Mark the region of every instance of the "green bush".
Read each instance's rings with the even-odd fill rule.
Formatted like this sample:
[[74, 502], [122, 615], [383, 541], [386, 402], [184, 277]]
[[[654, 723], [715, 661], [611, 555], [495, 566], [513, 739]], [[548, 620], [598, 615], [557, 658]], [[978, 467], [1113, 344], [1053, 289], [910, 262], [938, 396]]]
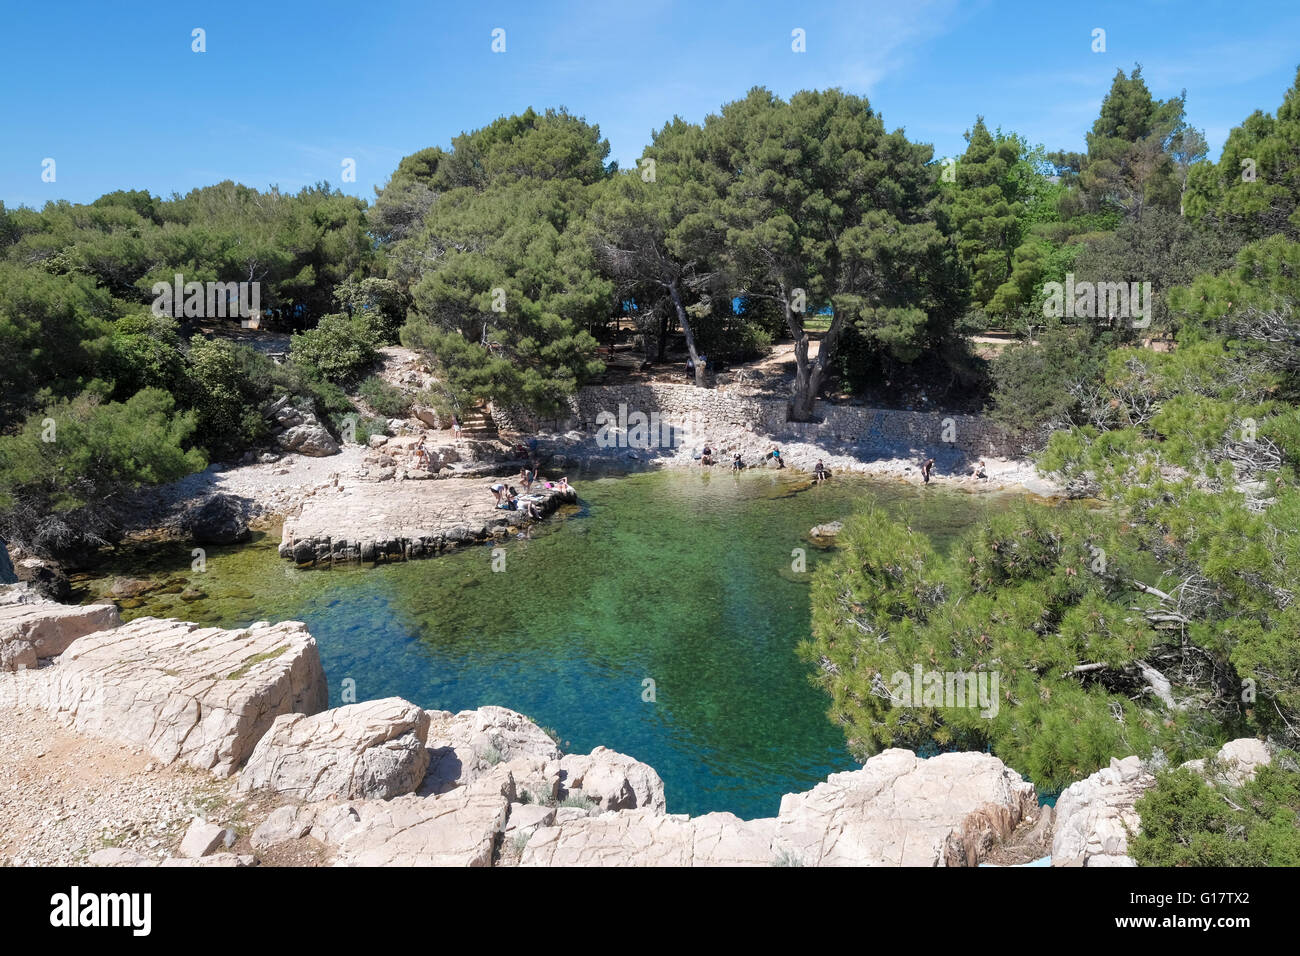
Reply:
[[322, 318], [315, 329], [293, 335], [291, 341], [290, 361], [302, 369], [308, 377], [343, 386], [351, 385], [376, 360], [379, 336], [366, 318], [341, 315], [330, 315]]
[[[1259, 769], [1254, 779], [1235, 789], [1220, 781], [1210, 786], [1202, 776], [1182, 767], [1159, 775], [1156, 787], [1140, 798], [1135, 807], [1141, 818], [1141, 832], [1130, 841], [1130, 854], [1142, 866], [1300, 866], [1300, 773], [1294, 752], [1283, 752], [1268, 766]], [[1214, 773], [1214, 762], [1210, 759], [1207, 773]]]
[[207, 461], [199, 450], [185, 447], [196, 429], [197, 417], [193, 412], [178, 412], [171, 396], [158, 389], [143, 389], [123, 403], [104, 403], [93, 393], [58, 402], [30, 416], [17, 434], [0, 437], [0, 535], [38, 552], [58, 556], [111, 540], [116, 526], [115, 501], [126, 491], [137, 486], [171, 481], [204, 467]]
[[189, 349], [189, 404], [197, 412], [200, 437], [209, 452], [218, 457], [235, 453], [266, 437], [270, 429], [260, 413], [261, 404], [272, 394], [274, 372], [266, 367], [274, 363], [245, 346], [239, 346], [226, 341], [194, 339]]
[[375, 411], [386, 418], [395, 418], [404, 417], [408, 412], [412, 403], [412, 395], [391, 385], [378, 376], [372, 375], [363, 380], [359, 389], [359, 395]]
[[1042, 428], [1084, 423], [1076, 420], [1082, 405], [1081, 395], [1100, 380], [1102, 351], [1087, 329], [1056, 327], [1041, 331], [1036, 337], [1036, 343], [1018, 342], [1004, 349], [991, 363], [991, 374], [994, 381], [992, 418], [1015, 431], [1032, 434]]

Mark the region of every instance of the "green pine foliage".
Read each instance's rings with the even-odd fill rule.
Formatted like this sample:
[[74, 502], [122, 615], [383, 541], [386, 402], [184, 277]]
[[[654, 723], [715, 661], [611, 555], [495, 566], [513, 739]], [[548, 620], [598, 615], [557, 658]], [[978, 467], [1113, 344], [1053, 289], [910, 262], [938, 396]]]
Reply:
[[1259, 769], [1253, 779], [1235, 788], [1221, 780], [1207, 781], [1215, 776], [1214, 758], [1208, 759], [1205, 776], [1182, 767], [1159, 774], [1156, 787], [1139, 799], [1135, 808], [1141, 817], [1141, 831], [1129, 841], [1130, 852], [1139, 865], [1168, 867], [1245, 866], [1300, 866], [1300, 765], [1295, 752], [1285, 751], [1275, 756], [1271, 764]]

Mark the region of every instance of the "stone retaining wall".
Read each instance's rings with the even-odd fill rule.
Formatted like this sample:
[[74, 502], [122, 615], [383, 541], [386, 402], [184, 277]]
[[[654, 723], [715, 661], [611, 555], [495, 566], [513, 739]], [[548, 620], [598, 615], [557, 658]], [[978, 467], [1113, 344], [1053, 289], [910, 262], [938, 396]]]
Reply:
[[1018, 457], [1019, 444], [998, 425], [982, 416], [940, 412], [911, 411], [816, 403], [816, 422], [788, 422], [789, 405], [782, 397], [736, 389], [704, 389], [688, 384], [633, 384], [629, 385], [582, 387], [570, 401], [570, 414], [566, 418], [543, 420], [514, 409], [494, 407], [493, 413], [500, 427], [527, 432], [595, 429], [602, 412], [617, 418], [623, 405], [628, 413], [658, 414], [665, 424], [689, 423], [697, 434], [744, 428], [758, 434], [828, 446], [844, 442], [915, 454], [948, 446], [969, 456]]

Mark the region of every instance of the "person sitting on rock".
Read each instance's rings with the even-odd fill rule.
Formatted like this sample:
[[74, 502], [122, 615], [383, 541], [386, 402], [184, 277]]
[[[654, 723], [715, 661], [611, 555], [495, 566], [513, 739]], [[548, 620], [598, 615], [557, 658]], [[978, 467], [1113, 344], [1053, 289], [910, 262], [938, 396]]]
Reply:
[[566, 494], [572, 490], [570, 485], [569, 485], [567, 477], [560, 477], [558, 484], [558, 490], [562, 493], [566, 493]]
[[988, 479], [985, 462], [981, 460], [972, 468], [972, 477], [976, 479]]
[[740, 453], [736, 453], [733, 458], [732, 463], [732, 471], [741, 471], [744, 467]]
[[776, 462], [778, 469], [783, 469], [785, 466], [779, 448], [774, 447], [770, 453], [770, 457]]
[[814, 475], [816, 483], [821, 484], [826, 478], [826, 470], [823, 461], [819, 459], [816, 463], [814, 470]]

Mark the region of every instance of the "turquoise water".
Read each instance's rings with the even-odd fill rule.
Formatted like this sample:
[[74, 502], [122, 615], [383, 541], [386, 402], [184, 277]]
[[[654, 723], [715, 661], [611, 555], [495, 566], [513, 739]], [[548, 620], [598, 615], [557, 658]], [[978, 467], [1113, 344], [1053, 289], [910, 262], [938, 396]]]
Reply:
[[[499, 548], [475, 547], [430, 560], [353, 570], [299, 570], [276, 555], [277, 535], [263, 536], [246, 546], [210, 550], [206, 572], [191, 572], [189, 547], [168, 546], [124, 558], [83, 581], [86, 601], [104, 592], [115, 574], [170, 580], [170, 593], [148, 595], [123, 617], [153, 614], [235, 627], [260, 619], [305, 621], [319, 643], [334, 706], [347, 679], [354, 681], [358, 701], [398, 694], [425, 707], [455, 711], [493, 703], [521, 711], [557, 734], [567, 751], [586, 752], [601, 744], [653, 765], [664, 778], [669, 812], [731, 811], [745, 817], [775, 814], [782, 794], [809, 788], [831, 772], [854, 768], [840, 732], [826, 717], [828, 698], [809, 681], [810, 667], [795, 656], [795, 647], [809, 632], [808, 577], [792, 569], [793, 549], [804, 548], [809, 571], [827, 557], [805, 538], [812, 525], [846, 517], [872, 498], [932, 537], [942, 550], [986, 509], [1002, 507], [1009, 500], [898, 484], [838, 478], [819, 487], [775, 473], [653, 473], [579, 483], [580, 503]], [[204, 592], [198, 600], [181, 600], [182, 585]]]

